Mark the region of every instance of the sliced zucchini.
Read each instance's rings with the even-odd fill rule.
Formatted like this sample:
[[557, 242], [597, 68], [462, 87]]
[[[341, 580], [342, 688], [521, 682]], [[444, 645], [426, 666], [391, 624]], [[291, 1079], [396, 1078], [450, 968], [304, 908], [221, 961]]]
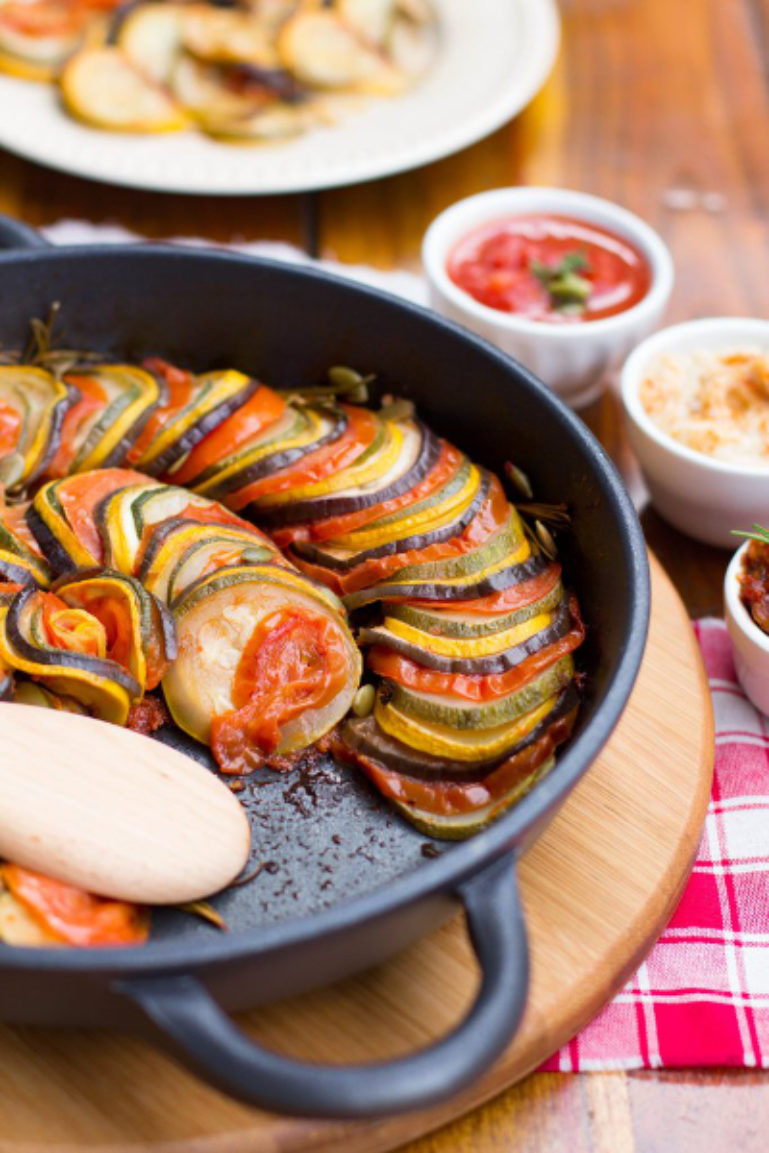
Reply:
[[188, 120], [184, 112], [168, 93], [135, 67], [118, 47], [88, 48], [75, 54], [65, 66], [61, 80], [61, 92], [66, 107], [76, 118], [93, 127], [131, 133], [157, 133], [178, 131], [188, 127]]
[[269, 751], [282, 754], [304, 748], [329, 731], [346, 713], [357, 690], [360, 673], [360, 655], [342, 617], [302, 578], [277, 566], [254, 566], [222, 570], [191, 588], [174, 607], [179, 639], [179, 656], [164, 679], [163, 687], [168, 707], [176, 724], [199, 741], [209, 742], [214, 720], [235, 712], [233, 694], [236, 672], [242, 655], [262, 621], [289, 609], [314, 619], [320, 618], [334, 631], [344, 647], [348, 666], [343, 689], [330, 701], [313, 708], [312, 704], [282, 726], [279, 746]]
[[462, 763], [481, 762], [508, 754], [545, 720], [559, 702], [556, 693], [511, 722], [479, 730], [460, 730], [430, 722], [419, 720], [403, 711], [391, 701], [384, 701], [380, 694], [375, 707], [375, 719], [384, 732], [420, 751], [440, 757], [450, 757]]
[[567, 686], [574, 677], [573, 659], [567, 655], [523, 686], [503, 697], [477, 705], [458, 697], [425, 693], [385, 681], [379, 692], [388, 695], [395, 709], [426, 723], [463, 730], [476, 730], [493, 728], [516, 720]]

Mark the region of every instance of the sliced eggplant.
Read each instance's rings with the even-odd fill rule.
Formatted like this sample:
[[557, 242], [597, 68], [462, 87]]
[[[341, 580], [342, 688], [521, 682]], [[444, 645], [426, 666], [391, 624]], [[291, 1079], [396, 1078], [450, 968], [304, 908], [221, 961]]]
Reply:
[[131, 133], [158, 133], [180, 131], [188, 126], [188, 119], [181, 108], [166, 91], [135, 67], [118, 47], [87, 48], [75, 54], [65, 66], [61, 80], [61, 90], [64, 103], [74, 117], [93, 127]]

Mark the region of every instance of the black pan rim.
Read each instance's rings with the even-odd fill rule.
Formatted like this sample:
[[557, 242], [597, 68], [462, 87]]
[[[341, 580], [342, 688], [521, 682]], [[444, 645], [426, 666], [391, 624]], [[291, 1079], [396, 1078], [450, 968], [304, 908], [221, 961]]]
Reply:
[[640, 524], [629, 496], [608, 454], [580, 419], [524, 366], [452, 321], [390, 293], [314, 268], [212, 249], [164, 244], [64, 246], [60, 247], [0, 253], [0, 267], [21, 267], [76, 259], [83, 262], [118, 262], [122, 259], [218, 264], [258, 269], [265, 273], [330, 286], [353, 297], [362, 295], [397, 314], [409, 314], [428, 327], [473, 346], [480, 356], [509, 374], [512, 386], [534, 391], [552, 419], [581, 445], [620, 529], [631, 608], [623, 649], [605, 694], [583, 731], [569, 743], [553, 771], [511, 810], [483, 832], [378, 889], [314, 913], [208, 941], [151, 942], [141, 948], [78, 949], [0, 948], [0, 971], [16, 969], [81, 973], [112, 973], [127, 976], [209, 966], [299, 946], [317, 938], [330, 936], [441, 892], [455, 892], [463, 882], [511, 850], [524, 831], [542, 821], [563, 801], [600, 752], [618, 721], [632, 690], [645, 648], [650, 611], [650, 588], [647, 552]]

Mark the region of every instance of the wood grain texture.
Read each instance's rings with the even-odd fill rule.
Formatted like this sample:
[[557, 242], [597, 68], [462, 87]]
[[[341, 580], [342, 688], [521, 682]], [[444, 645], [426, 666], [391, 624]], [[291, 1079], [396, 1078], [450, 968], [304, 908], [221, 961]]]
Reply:
[[[159, 1053], [138, 1042], [112, 1035], [88, 1036], [5, 1028], [0, 1030], [0, 1067], [14, 1071], [10, 1081], [0, 1081], [0, 1153], [60, 1153], [60, 1145], [92, 1153], [183, 1150], [187, 1153], [306, 1153], [379, 1153], [476, 1106], [527, 1073], [592, 1017], [644, 954], [672, 911], [695, 854], [709, 794], [713, 749], [712, 715], [701, 660], [684, 608], [656, 561], [653, 570], [653, 622], [643, 667], [629, 705], [609, 745], [520, 867], [520, 879], [532, 954], [532, 980], [529, 1002], [519, 1035], [500, 1061], [477, 1083], [445, 1105], [423, 1113], [372, 1124], [339, 1124], [274, 1117], [231, 1101], [196, 1082]], [[449, 1029], [471, 1002], [478, 974], [459, 918], [371, 974], [264, 1009], [248, 1018], [249, 1027], [267, 1045], [315, 1060], [373, 1060], [409, 1051]], [[608, 1084], [595, 1088], [594, 1110], [627, 1116], [627, 1101]], [[665, 706], [674, 693], [678, 704], [674, 717]], [[548, 1093], [549, 1080], [538, 1079], [538, 1094]]]
[[0, 721], [4, 764], [12, 763], [13, 771], [0, 774], [0, 857], [107, 897], [150, 904], [178, 904], [203, 899], [229, 885], [247, 863], [250, 844], [250, 823], [235, 796], [210, 772], [174, 749], [130, 731], [67, 712], [0, 704]]

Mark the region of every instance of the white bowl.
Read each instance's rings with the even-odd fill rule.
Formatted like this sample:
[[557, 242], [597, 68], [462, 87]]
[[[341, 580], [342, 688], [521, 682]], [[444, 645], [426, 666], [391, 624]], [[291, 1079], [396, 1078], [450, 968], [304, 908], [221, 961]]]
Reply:
[[650, 363], [666, 353], [760, 345], [769, 351], [769, 321], [739, 318], [712, 318], [693, 321], [667, 328], [644, 341], [627, 359], [621, 373], [621, 393], [631, 445], [639, 459], [653, 502], [662, 516], [680, 530], [697, 539], [720, 547], [734, 547], [733, 529], [749, 529], [753, 523], [765, 523], [769, 517], [769, 466], [745, 466], [717, 460], [685, 446], [661, 430], [646, 412], [640, 401], [639, 388]]
[[726, 621], [734, 652], [735, 666], [738, 678], [748, 698], [759, 711], [769, 716], [769, 637], [753, 621], [750, 613], [740, 599], [738, 579], [748, 541], [735, 554], [727, 569], [724, 585], [724, 608]]
[[[581, 407], [595, 399], [605, 387], [607, 374], [621, 363], [626, 354], [659, 324], [673, 286], [673, 263], [668, 249], [656, 233], [638, 217], [607, 200], [570, 190], [538, 187], [514, 187], [488, 191], [455, 203], [433, 221], [423, 239], [422, 258], [432, 307], [490, 341], [521, 362], [573, 407]], [[455, 284], [447, 273], [447, 262], [455, 245], [476, 227], [513, 215], [531, 213], [565, 215], [606, 228], [634, 244], [645, 255], [651, 270], [651, 287], [641, 301], [617, 315], [581, 324], [561, 325], [535, 321], [483, 305]]]

